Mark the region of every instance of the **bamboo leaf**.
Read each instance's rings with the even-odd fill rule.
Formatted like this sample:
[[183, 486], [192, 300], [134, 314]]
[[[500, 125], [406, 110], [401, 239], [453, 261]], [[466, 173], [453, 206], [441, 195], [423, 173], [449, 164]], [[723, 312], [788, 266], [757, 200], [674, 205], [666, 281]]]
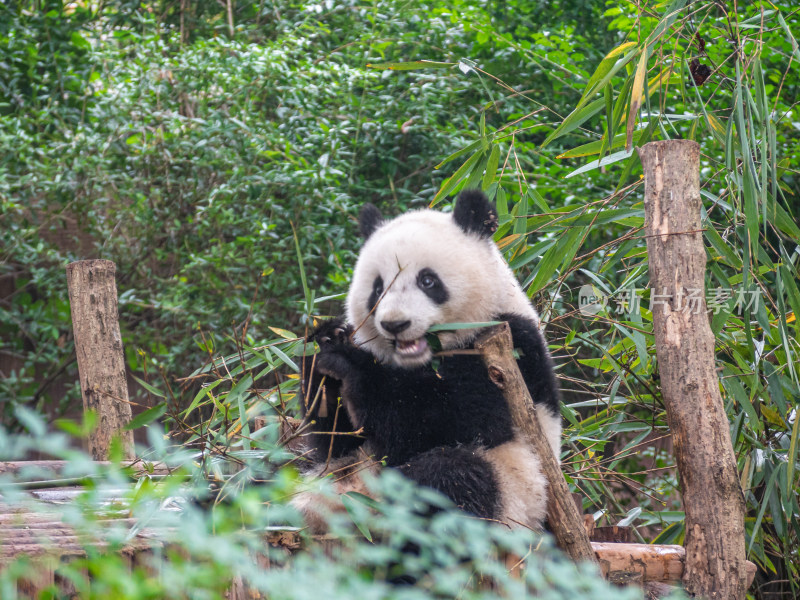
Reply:
[[418, 61], [400, 62], [378, 63], [367, 63], [367, 68], [378, 70], [396, 70], [401, 71], [406, 70], [429, 69], [443, 69], [453, 67], [460, 63], [442, 62], [422, 60]]
[[478, 161], [484, 156], [484, 152], [477, 152], [468, 158], [456, 171], [451, 177], [444, 181], [442, 186], [430, 204], [430, 208], [434, 206], [450, 193]]
[[580, 174], [611, 164], [622, 161], [631, 156], [633, 150], [631, 149], [614, 153], [598, 160], [593, 160], [579, 168], [567, 174], [564, 178], [567, 179], [579, 174]]
[[545, 253], [538, 264], [532, 280], [527, 288], [527, 293], [530, 298], [547, 284], [560, 265], [569, 265], [581, 245], [585, 228], [581, 227], [573, 227], [560, 237], [558, 242]]
[[348, 492], [340, 496], [342, 504], [355, 525], [362, 534], [369, 542], [373, 541], [371, 533], [366, 522], [360, 518], [360, 512], [358, 509], [359, 502], [354, 498], [350, 496], [356, 492]]
[[633, 133], [639, 110], [641, 105], [644, 88], [644, 84], [646, 73], [648, 54], [646, 48], [644, 48], [638, 63], [632, 87], [630, 106], [626, 128], [626, 149], [629, 153], [632, 149], [633, 139]]
[[796, 61], [800, 62], [800, 50], [798, 46], [798, 43], [785, 21], [780, 11], [777, 15], [779, 22], [784, 30], [791, 45], [794, 58]]
[[562, 122], [544, 141], [540, 147], [543, 148], [556, 139], [572, 131], [602, 110], [605, 104], [604, 98], [600, 98], [583, 107], [574, 109]]
[[147, 382], [138, 377], [134, 375], [131, 375], [137, 383], [145, 389], [150, 393], [160, 398], [166, 398], [165, 394]]
[[632, 41], [630, 42], [625, 42], [608, 53], [600, 63], [593, 74], [588, 81], [585, 89], [578, 106], [585, 104], [592, 95], [604, 89], [608, 84], [611, 78], [635, 56], [636, 52], [632, 51], [620, 59], [615, 58], [626, 50], [637, 45], [637, 43]]
[[448, 156], [438, 164], [435, 168], [438, 169], [449, 162], [463, 155], [481, 148], [484, 141], [480, 139], [453, 153]]
[[165, 414], [167, 409], [166, 402], [162, 402], [153, 407], [146, 410], [134, 417], [123, 429], [127, 431], [134, 430], [144, 426], [156, 420]]
[[498, 165], [499, 165], [500, 151], [499, 145], [495, 144], [493, 146], [487, 162], [482, 184], [482, 189], [486, 191], [494, 181], [496, 176]]

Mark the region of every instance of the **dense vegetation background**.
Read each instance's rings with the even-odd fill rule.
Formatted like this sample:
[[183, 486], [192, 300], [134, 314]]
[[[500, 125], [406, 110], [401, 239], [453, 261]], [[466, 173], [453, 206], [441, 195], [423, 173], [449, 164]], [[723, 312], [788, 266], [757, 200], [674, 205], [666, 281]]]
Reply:
[[[709, 255], [708, 294], [722, 386], [746, 497], [749, 557], [761, 567], [755, 597], [798, 594], [798, 332], [800, 118], [798, 114], [798, 16], [790, 3], [525, 1], [478, 2], [229, 0], [133, 1], [11, 0], [0, 8], [0, 396], [6, 432], [32, 431], [32, 409], [50, 416], [75, 415], [80, 403], [64, 271], [68, 261], [101, 256], [117, 263], [122, 333], [131, 377], [132, 400], [142, 407], [154, 407], [140, 422], [161, 418], [165, 431], [220, 461], [231, 450], [273, 452], [275, 432], [251, 441], [249, 417], [257, 412], [289, 416], [297, 379], [291, 374], [304, 330], [314, 317], [337, 312], [358, 247], [354, 215], [369, 200], [391, 214], [430, 204], [446, 207], [461, 187], [484, 187], [503, 215], [497, 240], [542, 313], [565, 393], [564, 464], [598, 523], [632, 523], [640, 540], [681, 543], [683, 518], [654, 358], [639, 161], [631, 147], [655, 139], [688, 138], [701, 143], [705, 238]], [[596, 315], [578, 311], [578, 290], [586, 284], [609, 301]], [[7, 442], [6, 452], [32, 449]]]

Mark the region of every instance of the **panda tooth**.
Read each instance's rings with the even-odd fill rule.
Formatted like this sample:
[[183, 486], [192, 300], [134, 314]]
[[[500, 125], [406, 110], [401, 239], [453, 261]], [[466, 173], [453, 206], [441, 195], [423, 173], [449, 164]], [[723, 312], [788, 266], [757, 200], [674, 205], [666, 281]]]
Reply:
[[399, 354], [411, 356], [421, 354], [427, 348], [427, 344], [423, 338], [412, 340], [396, 340], [396, 349]]

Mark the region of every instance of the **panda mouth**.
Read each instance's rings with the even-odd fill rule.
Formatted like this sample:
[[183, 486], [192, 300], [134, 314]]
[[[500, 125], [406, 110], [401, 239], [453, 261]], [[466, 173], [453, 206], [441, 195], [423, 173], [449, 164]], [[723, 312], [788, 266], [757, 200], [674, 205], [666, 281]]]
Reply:
[[397, 354], [403, 357], [412, 358], [420, 356], [428, 350], [428, 344], [424, 338], [421, 338], [413, 340], [403, 340], [395, 339], [395, 349]]

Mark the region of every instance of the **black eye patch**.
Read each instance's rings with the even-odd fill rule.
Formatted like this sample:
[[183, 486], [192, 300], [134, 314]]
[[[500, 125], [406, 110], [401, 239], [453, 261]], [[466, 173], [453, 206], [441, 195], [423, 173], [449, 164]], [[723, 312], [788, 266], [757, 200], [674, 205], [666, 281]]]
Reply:
[[417, 276], [417, 285], [435, 304], [444, 304], [449, 298], [449, 294], [444, 284], [436, 273], [436, 272], [429, 268], [425, 268], [420, 270]]
[[367, 306], [368, 312], [372, 312], [377, 304], [379, 299], [383, 293], [384, 289], [383, 281], [381, 277], [377, 276], [373, 282], [372, 291], [368, 299]]

